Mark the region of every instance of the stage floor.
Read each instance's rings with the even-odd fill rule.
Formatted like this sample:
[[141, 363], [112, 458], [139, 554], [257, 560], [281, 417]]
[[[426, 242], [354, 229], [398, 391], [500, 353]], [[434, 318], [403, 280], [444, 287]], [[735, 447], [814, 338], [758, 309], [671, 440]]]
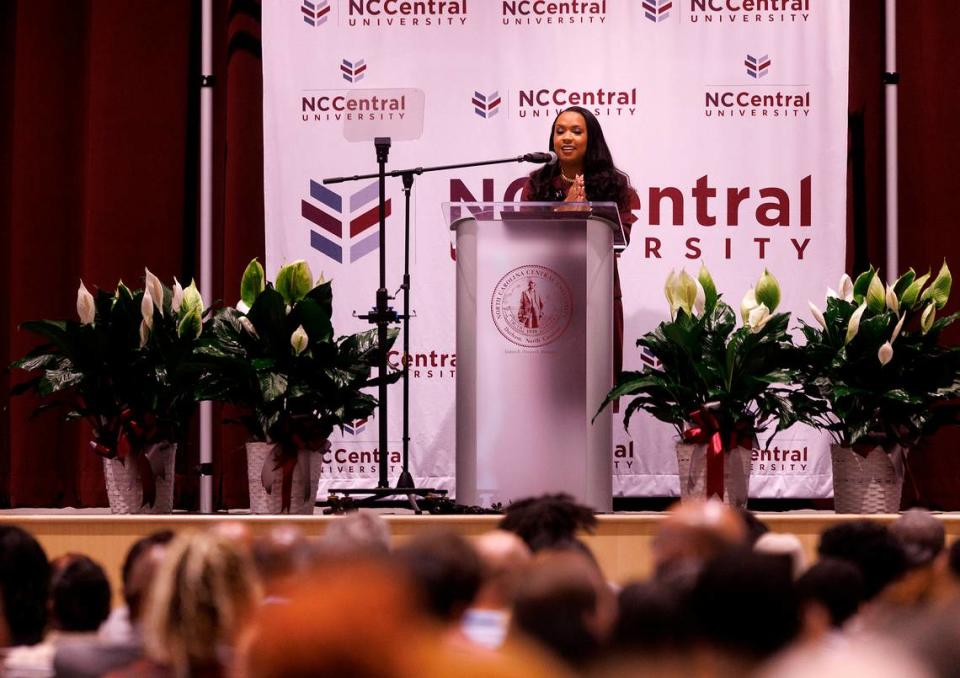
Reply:
[[[262, 533], [279, 524], [296, 524], [309, 536], [321, 536], [335, 516], [267, 516], [238, 513], [224, 513], [208, 515], [180, 514], [157, 516], [133, 515], [111, 515], [104, 509], [39, 511], [22, 509], [0, 512], [0, 523], [16, 524], [35, 535], [51, 558], [69, 552], [84, 553], [101, 563], [109, 573], [118, 601], [120, 568], [127, 549], [137, 539], [154, 531], [168, 529], [176, 531], [205, 528], [214, 523], [229, 520], [243, 521], [256, 533]], [[646, 577], [652, 569], [651, 542], [664, 513], [615, 513], [599, 515], [596, 533], [583, 537], [596, 555], [608, 579], [621, 584], [636, 578]], [[386, 514], [381, 511], [397, 542], [430, 530], [451, 530], [470, 538], [495, 528], [500, 519], [497, 515], [467, 516], [450, 516]], [[858, 517], [818, 510], [756, 514], [772, 531], [796, 534], [802, 542], [810, 559], [814, 559], [820, 533], [831, 525]], [[960, 513], [944, 513], [937, 516], [944, 522], [950, 543], [960, 535]], [[874, 515], [869, 517], [886, 523], [895, 519], [897, 515]]]

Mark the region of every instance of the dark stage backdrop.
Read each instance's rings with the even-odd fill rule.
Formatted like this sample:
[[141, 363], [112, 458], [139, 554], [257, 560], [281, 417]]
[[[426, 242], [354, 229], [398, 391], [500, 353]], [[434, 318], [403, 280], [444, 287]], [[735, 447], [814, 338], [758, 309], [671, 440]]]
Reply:
[[[5, 365], [36, 343], [16, 326], [26, 319], [73, 316], [77, 281], [112, 288], [119, 278], [141, 285], [144, 264], [164, 280], [193, 278], [197, 259], [197, 182], [199, 47], [199, 2], [160, 0], [75, 0], [8, 0], [0, 4], [0, 267], [5, 285], [0, 306], [0, 359]], [[960, 236], [954, 228], [958, 172], [951, 164], [960, 142], [954, 114], [960, 108], [959, 67], [950, 27], [960, 23], [960, 2], [938, 0], [911, 5], [898, 19], [901, 139], [900, 266], [936, 267], [945, 255], [959, 273]], [[251, 257], [263, 256], [262, 135], [259, 3], [252, 0], [215, 0], [215, 152], [214, 157], [215, 299], [236, 302], [240, 274]], [[6, 397], [15, 377], [4, 371], [0, 384], [0, 507], [105, 506], [100, 460], [88, 450], [85, 425], [60, 423], [53, 415], [31, 419], [32, 401]], [[883, 0], [852, 0], [851, 39], [848, 263], [884, 262]], [[905, 501], [942, 509], [960, 509], [960, 460], [956, 456], [959, 434], [945, 431], [912, 458]], [[215, 441], [215, 499], [218, 509], [247, 506], [243, 435], [235, 428], [218, 426]], [[178, 507], [198, 507], [198, 452], [194, 434], [177, 461]]]

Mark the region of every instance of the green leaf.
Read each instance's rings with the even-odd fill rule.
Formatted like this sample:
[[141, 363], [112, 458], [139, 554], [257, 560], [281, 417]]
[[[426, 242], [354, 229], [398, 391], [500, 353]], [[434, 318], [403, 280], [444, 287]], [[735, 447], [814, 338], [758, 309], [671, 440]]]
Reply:
[[916, 278], [915, 270], [911, 268], [898, 278], [894, 286], [894, 291], [898, 298], [902, 301], [904, 292], [913, 282]]
[[772, 314], [779, 305], [781, 293], [779, 284], [775, 277], [765, 269], [763, 274], [758, 281], [754, 289], [756, 301], [761, 304], [765, 305]]
[[876, 271], [872, 265], [868, 270], [861, 273], [854, 282], [854, 300], [857, 305], [863, 303], [871, 282], [876, 275]]
[[258, 381], [264, 402], [270, 402], [282, 397], [286, 394], [288, 383], [286, 376], [276, 372], [267, 372], [258, 375]]
[[937, 309], [942, 309], [946, 304], [949, 297], [952, 281], [952, 277], [945, 259], [937, 276], [933, 282], [923, 293], [920, 298], [921, 304], [931, 300], [935, 304]]
[[263, 268], [256, 258], [253, 258], [247, 266], [242, 276], [241, 285], [240, 298], [249, 308], [255, 303], [257, 297], [265, 288], [265, 274]]
[[276, 289], [280, 293], [286, 304], [292, 305], [304, 297], [313, 287], [313, 278], [309, 266], [304, 260], [298, 260], [281, 268], [277, 275], [275, 285]]
[[182, 316], [177, 326], [177, 333], [179, 337], [189, 339], [197, 339], [201, 334], [202, 328], [201, 311], [195, 307]]
[[296, 305], [291, 315], [293, 319], [290, 324], [295, 322], [302, 326], [310, 338], [310, 343], [314, 344], [318, 342], [328, 342], [332, 340], [333, 330], [329, 308], [325, 308], [310, 297], [303, 297]]
[[914, 308], [918, 302], [921, 290], [930, 276], [930, 271], [920, 277], [915, 279], [906, 289], [900, 299], [902, 310], [909, 310]]

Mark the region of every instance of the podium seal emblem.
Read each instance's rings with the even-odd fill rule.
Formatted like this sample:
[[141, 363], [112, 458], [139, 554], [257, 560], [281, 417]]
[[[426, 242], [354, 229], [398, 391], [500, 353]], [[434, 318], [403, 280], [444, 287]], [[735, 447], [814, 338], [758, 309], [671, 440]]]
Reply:
[[525, 265], [511, 270], [498, 281], [491, 296], [491, 313], [494, 324], [503, 337], [512, 343], [525, 348], [536, 348], [545, 346], [559, 339], [567, 329], [572, 318], [572, 294], [569, 286], [562, 276], [550, 268], [539, 265]]

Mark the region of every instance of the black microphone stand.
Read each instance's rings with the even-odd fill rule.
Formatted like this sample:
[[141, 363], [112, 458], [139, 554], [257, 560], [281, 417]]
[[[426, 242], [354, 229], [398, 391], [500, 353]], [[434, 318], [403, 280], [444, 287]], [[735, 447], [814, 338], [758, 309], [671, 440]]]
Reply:
[[[410, 273], [410, 198], [415, 176], [431, 172], [498, 164], [530, 162], [551, 162], [557, 157], [546, 153], [526, 154], [510, 158], [386, 171], [386, 164], [391, 143], [390, 138], [378, 137], [374, 141], [379, 169], [377, 173], [328, 178], [321, 182], [326, 185], [377, 178], [379, 182], [379, 286], [377, 290], [375, 307], [368, 314], [356, 316], [378, 326], [378, 346], [386, 347], [389, 325], [403, 320], [403, 400], [402, 469], [395, 488], [390, 488], [388, 478], [388, 427], [387, 384], [381, 380], [378, 389], [379, 449], [378, 467], [379, 475], [377, 488], [330, 488], [329, 512], [338, 512], [375, 504], [397, 495], [406, 495], [407, 503], [418, 514], [422, 513], [417, 496], [431, 503], [443, 498], [447, 490], [432, 488], [416, 488], [409, 467], [409, 373], [410, 337], [409, 333], [411, 280]], [[386, 288], [386, 241], [385, 236], [386, 198], [385, 177], [401, 177], [403, 186], [405, 209], [404, 242], [405, 249], [403, 278], [400, 289], [404, 295], [404, 306], [402, 314], [398, 314], [389, 304], [390, 297]], [[387, 353], [381, 349], [378, 362], [378, 375], [381, 379], [387, 375]], [[367, 495], [362, 501], [352, 502], [350, 495]]]

